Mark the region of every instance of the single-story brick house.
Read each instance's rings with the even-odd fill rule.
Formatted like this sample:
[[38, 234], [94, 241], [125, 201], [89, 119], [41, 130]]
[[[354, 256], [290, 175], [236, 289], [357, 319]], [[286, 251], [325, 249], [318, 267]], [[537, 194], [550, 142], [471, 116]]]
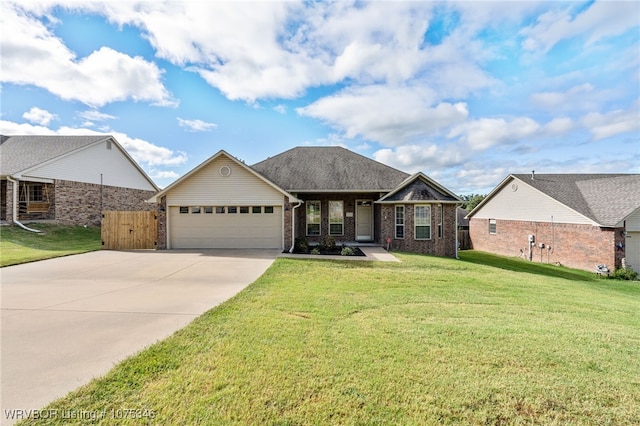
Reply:
[[456, 195], [422, 173], [411, 175], [340, 147], [297, 147], [250, 166], [221, 150], [149, 200], [159, 204], [158, 225], [159, 229], [158, 248], [266, 248], [291, 249], [296, 237], [306, 237], [311, 245], [330, 235], [338, 244], [373, 243], [386, 246], [388, 238], [393, 249], [453, 257], [457, 257], [456, 206], [462, 202]]
[[105, 135], [81, 136], [2, 136], [0, 140], [0, 220], [11, 222], [49, 221], [60, 224], [99, 225], [102, 210], [154, 210], [158, 207], [145, 201], [160, 190], [113, 136]]
[[594, 271], [596, 265], [603, 264], [611, 268], [621, 268], [623, 258], [628, 266], [640, 271], [640, 174], [510, 174], [474, 209], [469, 213], [471, 241], [474, 249], [510, 256], [519, 256], [538, 262], [560, 263], [565, 266]]

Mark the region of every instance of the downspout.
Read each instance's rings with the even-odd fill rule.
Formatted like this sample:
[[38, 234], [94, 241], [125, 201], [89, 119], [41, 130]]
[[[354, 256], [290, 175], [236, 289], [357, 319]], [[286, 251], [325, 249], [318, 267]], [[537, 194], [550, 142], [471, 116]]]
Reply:
[[12, 182], [13, 188], [13, 204], [12, 202], [13, 223], [24, 229], [28, 231], [37, 233], [41, 233], [41, 231], [27, 227], [18, 220], [18, 201], [19, 187], [19, 183], [17, 179], [13, 179], [11, 176], [7, 176], [7, 181]]
[[292, 231], [291, 230], [292, 244], [290, 250], [289, 248], [289, 253], [293, 253], [295, 245], [295, 213], [294, 215], [295, 209], [297, 209], [302, 203], [302, 201], [299, 201], [297, 205], [293, 207], [291, 211]]

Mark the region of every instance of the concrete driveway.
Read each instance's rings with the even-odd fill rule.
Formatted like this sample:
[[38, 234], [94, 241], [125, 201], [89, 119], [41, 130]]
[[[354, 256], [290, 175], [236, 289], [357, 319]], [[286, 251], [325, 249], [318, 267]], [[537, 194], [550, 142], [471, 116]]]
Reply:
[[1, 315], [1, 424], [13, 423], [8, 417], [12, 410], [40, 409], [53, 400], [105, 373], [121, 360], [170, 335], [206, 311], [236, 294], [259, 277], [272, 263], [279, 253], [274, 250], [208, 250], [204, 251], [139, 251], [135, 252], [101, 251], [8, 267], [0, 269]]

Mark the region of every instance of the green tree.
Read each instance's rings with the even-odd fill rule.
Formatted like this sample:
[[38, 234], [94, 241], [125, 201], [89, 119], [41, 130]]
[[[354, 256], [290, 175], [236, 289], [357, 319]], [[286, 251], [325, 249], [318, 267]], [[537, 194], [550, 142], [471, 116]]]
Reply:
[[461, 195], [460, 197], [464, 202], [463, 206], [462, 206], [465, 210], [470, 211], [474, 209], [479, 203], [483, 201], [486, 196], [487, 195], [475, 194], [471, 194], [467, 195]]

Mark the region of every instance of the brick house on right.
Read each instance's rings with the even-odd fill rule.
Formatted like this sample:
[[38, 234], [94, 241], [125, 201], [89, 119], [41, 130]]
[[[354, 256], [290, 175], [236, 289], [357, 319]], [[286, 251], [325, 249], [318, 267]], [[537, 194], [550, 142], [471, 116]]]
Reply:
[[536, 262], [555, 263], [592, 272], [597, 264], [606, 264], [610, 269], [622, 267], [623, 258], [627, 266], [640, 272], [640, 174], [534, 174], [530, 175], [512, 174], [506, 178], [474, 209], [467, 216], [470, 220], [470, 235], [473, 249], [509, 256], [519, 256]]

